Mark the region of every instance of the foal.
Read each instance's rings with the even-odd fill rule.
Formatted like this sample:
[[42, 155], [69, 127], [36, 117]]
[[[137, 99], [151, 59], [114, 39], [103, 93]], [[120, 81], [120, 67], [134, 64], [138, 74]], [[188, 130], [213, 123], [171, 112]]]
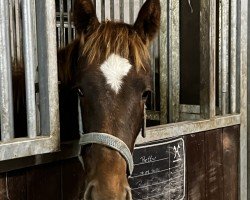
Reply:
[[[107, 21], [101, 22], [98, 21], [94, 7], [91, 0], [76, 0], [74, 7], [74, 21], [78, 36], [76, 40], [60, 51], [58, 55], [59, 65], [59, 79], [63, 85], [72, 85], [78, 93], [80, 100], [84, 131], [85, 135], [105, 140], [100, 138], [104, 137], [110, 140], [117, 137], [116, 142], [124, 144], [126, 149], [132, 153], [134, 148], [135, 141], [143, 124], [144, 112], [144, 105], [148, 94], [151, 89], [151, 83], [152, 79], [148, 49], [150, 43], [154, 38], [158, 31], [160, 26], [160, 14], [161, 12], [159, 0], [147, 0], [140, 11], [137, 19], [134, 25], [129, 25], [124, 23]], [[106, 200], [119, 200], [132, 199], [127, 177], [132, 171], [130, 160], [120, 151], [99, 141], [83, 145], [81, 154], [84, 164], [85, 177], [83, 199]], [[107, 137], [110, 135], [114, 137]]]

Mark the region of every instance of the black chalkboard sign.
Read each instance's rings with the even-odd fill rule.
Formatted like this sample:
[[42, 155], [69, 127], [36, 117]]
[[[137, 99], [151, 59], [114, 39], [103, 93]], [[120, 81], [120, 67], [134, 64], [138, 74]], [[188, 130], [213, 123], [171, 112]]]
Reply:
[[134, 160], [135, 166], [134, 171], [132, 175], [129, 179], [130, 184], [134, 200], [142, 200], [146, 199], [153, 200], [180, 200], [184, 199], [185, 195], [185, 159], [184, 140], [181, 138], [170, 141], [156, 141], [158, 142], [144, 144], [140, 146], [136, 146], [134, 153]]

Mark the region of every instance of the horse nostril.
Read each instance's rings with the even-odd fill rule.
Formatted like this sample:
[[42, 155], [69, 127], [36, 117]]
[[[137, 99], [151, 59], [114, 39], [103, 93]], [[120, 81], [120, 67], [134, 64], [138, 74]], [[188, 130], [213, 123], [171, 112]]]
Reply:
[[132, 189], [128, 188], [126, 190], [126, 200], [132, 200], [132, 197], [131, 190]]
[[94, 200], [93, 196], [93, 192], [95, 185], [94, 183], [92, 183], [88, 184], [88, 185], [85, 192], [84, 196], [84, 200]]

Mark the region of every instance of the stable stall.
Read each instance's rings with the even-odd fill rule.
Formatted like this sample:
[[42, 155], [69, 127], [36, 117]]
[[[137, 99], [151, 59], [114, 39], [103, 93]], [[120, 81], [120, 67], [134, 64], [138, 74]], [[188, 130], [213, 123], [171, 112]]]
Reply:
[[[199, 1], [191, 0], [176, 1], [172, 0], [161, 0], [162, 14], [160, 33], [150, 48], [153, 77], [153, 91], [147, 102], [147, 121], [146, 138], [138, 137], [134, 153], [135, 171], [129, 179], [134, 199], [233, 199], [248, 199], [247, 177], [249, 173], [247, 166], [247, 142], [248, 138], [247, 115], [248, 76], [247, 72], [248, 58], [248, 12], [249, 4], [247, 0], [203, 0]], [[56, 50], [64, 47], [77, 36], [72, 20], [73, 0], [0, 0], [0, 76], [0, 128], [0, 199], [76, 199], [81, 190], [81, 181], [83, 174], [81, 163], [78, 158], [80, 148], [78, 139], [69, 137], [60, 142], [59, 123], [58, 89], [61, 85], [57, 81], [57, 63]], [[120, 20], [133, 25], [144, 0], [93, 0], [99, 20]], [[26, 98], [24, 102], [26, 117], [19, 121], [18, 116], [14, 116], [13, 95], [12, 85], [16, 85], [12, 80], [15, 72], [25, 71]], [[19, 136], [15, 132], [15, 126], [18, 122], [26, 125]], [[79, 111], [77, 133], [82, 134], [81, 115]]]

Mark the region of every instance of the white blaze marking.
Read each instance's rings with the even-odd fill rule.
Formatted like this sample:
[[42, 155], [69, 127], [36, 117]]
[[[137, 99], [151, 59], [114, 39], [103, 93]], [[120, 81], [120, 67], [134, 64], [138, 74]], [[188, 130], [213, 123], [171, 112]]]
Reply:
[[107, 82], [114, 91], [118, 94], [121, 87], [123, 83], [122, 81], [123, 77], [127, 75], [130, 70], [132, 66], [127, 59], [123, 58], [118, 55], [114, 54], [112, 54], [101, 66], [100, 68], [103, 73], [105, 77]]

